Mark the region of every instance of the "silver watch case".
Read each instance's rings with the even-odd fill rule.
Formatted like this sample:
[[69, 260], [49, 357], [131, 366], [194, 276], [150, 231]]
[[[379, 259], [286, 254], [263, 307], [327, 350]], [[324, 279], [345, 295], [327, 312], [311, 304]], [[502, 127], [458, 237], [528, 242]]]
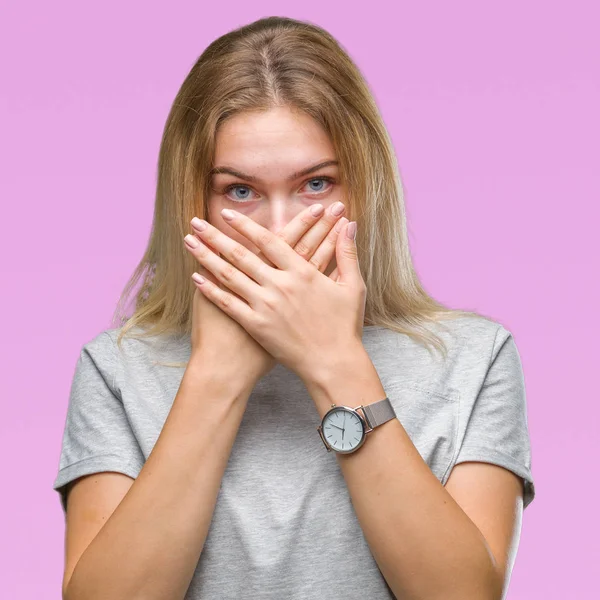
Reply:
[[[316, 428], [328, 452], [333, 451], [342, 454], [348, 454], [356, 452], [364, 443], [366, 439], [366, 434], [370, 432], [374, 429], [369, 422], [363, 409], [363, 405], [354, 408], [332, 404], [331, 407], [323, 417], [320, 425]], [[344, 410], [356, 414], [362, 426], [362, 433], [361, 438], [357, 445], [352, 449], [348, 450], [339, 450], [330, 446], [325, 437], [323, 431], [323, 424], [327, 416], [334, 411], [339, 411]], [[363, 410], [362, 414], [358, 411]]]

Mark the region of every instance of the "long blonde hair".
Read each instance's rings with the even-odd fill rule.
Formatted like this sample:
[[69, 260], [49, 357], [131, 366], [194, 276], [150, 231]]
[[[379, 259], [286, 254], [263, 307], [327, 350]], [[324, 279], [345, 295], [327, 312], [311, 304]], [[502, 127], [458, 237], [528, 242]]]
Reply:
[[[335, 39], [323, 29], [313, 24], [284, 17], [267, 17], [238, 28], [216, 39], [203, 52], [185, 79], [173, 103], [165, 125], [159, 153], [155, 210], [147, 249], [120, 296], [115, 316], [121, 328], [118, 341], [133, 327], [144, 329], [140, 337], [191, 332], [193, 285], [190, 278], [197, 264], [181, 240], [190, 230], [190, 221], [195, 215], [207, 219], [207, 199], [218, 127], [228, 118], [244, 111], [264, 111], [276, 106], [291, 106], [311, 116], [328, 132], [340, 166], [340, 176], [348, 191], [346, 216], [358, 224], [357, 244], [360, 270], [367, 287], [365, 324], [384, 327], [409, 336], [427, 347], [431, 346], [447, 354], [443, 340], [430, 329], [431, 324], [462, 316], [488, 317], [472, 312], [448, 308], [428, 295], [417, 278], [409, 250], [403, 189], [391, 140], [367, 84], [357, 67]], [[133, 288], [140, 281], [133, 314], [128, 318], [122, 309]]]

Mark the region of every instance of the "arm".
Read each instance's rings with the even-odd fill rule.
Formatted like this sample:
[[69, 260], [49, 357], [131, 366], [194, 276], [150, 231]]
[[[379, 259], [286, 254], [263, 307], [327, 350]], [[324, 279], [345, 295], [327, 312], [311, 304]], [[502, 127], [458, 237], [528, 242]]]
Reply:
[[[376, 562], [395, 596], [412, 600], [460, 599], [465, 600], [493, 600], [501, 598], [500, 577], [496, 562], [482, 533], [437, 479], [419, 453], [398, 419], [393, 419], [369, 433], [366, 444], [355, 453], [345, 455], [336, 453], [357, 517]], [[364, 349], [357, 349], [328, 372], [317, 373], [304, 380], [321, 418], [334, 403], [354, 407], [372, 403], [386, 396], [374, 366]]]
[[207, 535], [223, 475], [252, 387], [232, 381], [226, 383], [201, 374], [208, 372], [191, 359], [163, 428], [151, 453], [139, 474], [120, 503], [79, 559], [65, 588], [64, 600], [122, 599], [167, 600], [182, 599], [187, 591]]

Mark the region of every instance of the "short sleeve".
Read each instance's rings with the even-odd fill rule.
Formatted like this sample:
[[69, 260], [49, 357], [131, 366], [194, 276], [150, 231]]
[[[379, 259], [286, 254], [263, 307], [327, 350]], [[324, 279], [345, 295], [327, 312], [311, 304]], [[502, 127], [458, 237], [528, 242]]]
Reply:
[[62, 443], [58, 473], [52, 488], [59, 492], [62, 509], [66, 513], [66, 485], [79, 477], [99, 472], [114, 471], [136, 478], [144, 463], [143, 454], [131, 428], [120, 397], [115, 388], [116, 360], [117, 356], [115, 342], [106, 330], [83, 346], [77, 361], [71, 385]]
[[490, 362], [478, 395], [474, 403], [468, 422], [464, 438], [455, 464], [470, 461], [488, 462], [504, 467], [522, 478], [524, 482], [524, 509], [534, 500], [535, 488], [531, 470], [531, 448], [528, 424], [524, 375], [520, 356], [512, 334], [501, 325], [496, 335]]

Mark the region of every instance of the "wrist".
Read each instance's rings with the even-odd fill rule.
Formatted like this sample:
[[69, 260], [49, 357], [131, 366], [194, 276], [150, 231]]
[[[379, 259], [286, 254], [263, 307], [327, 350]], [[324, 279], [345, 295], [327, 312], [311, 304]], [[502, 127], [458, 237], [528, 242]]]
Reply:
[[331, 408], [331, 404], [342, 405], [355, 408], [361, 405], [367, 405], [382, 399], [386, 396], [385, 392], [376, 370], [369, 356], [361, 343], [359, 347], [350, 352], [340, 353], [335, 357], [322, 360], [318, 367], [314, 368], [302, 378], [307, 390], [311, 396], [321, 417]]
[[355, 369], [362, 369], [364, 365], [371, 362], [369, 356], [361, 342], [345, 346], [343, 350], [326, 354], [319, 352], [312, 352], [309, 360], [298, 373], [305, 385], [322, 387], [328, 384], [333, 380], [353, 373]]
[[236, 399], [240, 398], [247, 399], [257, 383], [257, 379], [240, 372], [231, 373], [223, 368], [223, 362], [216, 364], [204, 355], [196, 354], [192, 353], [185, 370], [183, 378], [187, 384], [195, 388], [202, 389], [207, 389], [216, 395]]

